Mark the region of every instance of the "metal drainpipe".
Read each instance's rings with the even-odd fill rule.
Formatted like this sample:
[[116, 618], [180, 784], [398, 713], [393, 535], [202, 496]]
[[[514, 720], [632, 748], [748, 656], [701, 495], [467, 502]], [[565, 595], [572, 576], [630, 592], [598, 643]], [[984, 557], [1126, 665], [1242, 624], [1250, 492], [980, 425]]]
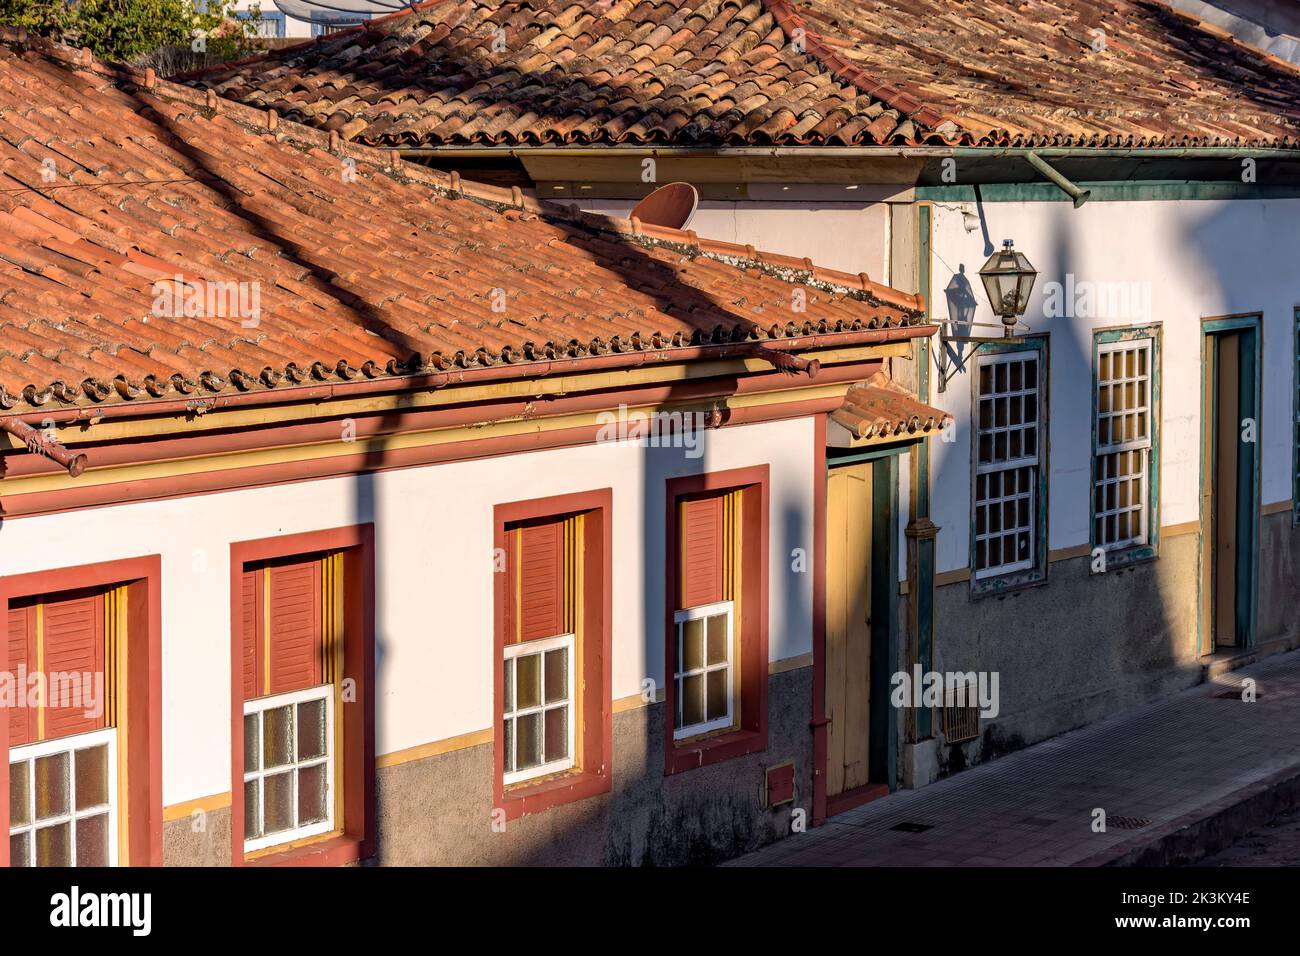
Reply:
[[1082, 206], [1090, 196], [1090, 190], [1082, 189], [1074, 184], [1041, 158], [1033, 152], [1028, 152], [1025, 157], [1029, 164], [1045, 176], [1070, 196], [1076, 209]]

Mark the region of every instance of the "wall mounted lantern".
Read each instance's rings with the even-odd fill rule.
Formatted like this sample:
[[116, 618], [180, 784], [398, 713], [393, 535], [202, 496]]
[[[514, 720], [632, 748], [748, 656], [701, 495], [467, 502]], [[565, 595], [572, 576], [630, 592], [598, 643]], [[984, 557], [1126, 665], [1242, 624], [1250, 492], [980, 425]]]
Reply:
[[1001, 251], [995, 252], [981, 268], [979, 273], [994, 313], [1001, 317], [1004, 328], [1004, 337], [1011, 338], [1017, 320], [1026, 310], [1037, 273], [1023, 253], [1015, 251], [1012, 240], [1005, 240]]

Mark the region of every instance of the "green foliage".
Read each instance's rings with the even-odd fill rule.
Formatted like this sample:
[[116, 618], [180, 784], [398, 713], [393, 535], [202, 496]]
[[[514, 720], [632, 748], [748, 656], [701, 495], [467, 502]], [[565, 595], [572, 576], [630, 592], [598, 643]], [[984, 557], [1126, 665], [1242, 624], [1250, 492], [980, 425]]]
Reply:
[[[115, 62], [133, 62], [167, 47], [185, 48], [207, 60], [221, 60], [236, 56], [257, 45], [252, 21], [235, 19], [235, 0], [210, 0], [202, 12], [189, 0], [0, 0], [0, 22], [26, 27], [31, 32], [74, 47], [88, 47], [96, 57]], [[260, 11], [256, 6], [248, 12], [255, 18]]]

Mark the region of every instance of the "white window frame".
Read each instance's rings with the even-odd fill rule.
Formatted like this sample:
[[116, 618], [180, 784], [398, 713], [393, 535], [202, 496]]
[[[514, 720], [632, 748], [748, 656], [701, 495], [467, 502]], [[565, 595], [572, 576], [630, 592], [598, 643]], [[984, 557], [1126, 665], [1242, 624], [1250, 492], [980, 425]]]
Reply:
[[[520, 657], [539, 655], [543, 656], [541, 676], [541, 701], [537, 706], [522, 709], [518, 707], [517, 677], [518, 665], [510, 667], [511, 685], [508, 696], [513, 709], [507, 711], [502, 706], [503, 742], [505, 738], [505, 725], [512, 722], [516, 728], [509, 737], [513, 747], [518, 747], [517, 722], [520, 717], [541, 714], [544, 740], [545, 712], [565, 705], [568, 709], [566, 758], [522, 770], [505, 771], [505, 756], [503, 755], [503, 786], [509, 785], [570, 769], [576, 765], [575, 746], [576, 742], [577, 704], [575, 695], [576, 649], [575, 635], [570, 633], [552, 637], [525, 641], [505, 646], [502, 668], [506, 661], [513, 661]], [[545, 652], [564, 648], [568, 652], [566, 697], [564, 703], [545, 703]]]
[[[248, 759], [245, 753], [243, 782], [258, 781], [259, 838], [243, 840], [245, 853], [330, 832], [334, 830], [335, 780], [335, 735], [334, 712], [335, 684], [324, 684], [314, 687], [245, 701], [243, 711], [245, 718], [254, 713], [259, 715], [258, 747], [263, 748], [264, 713], [290, 704], [294, 705], [294, 726], [292, 735], [295, 761], [269, 768], [265, 766], [265, 754], [259, 750], [258, 769], [247, 771]], [[324, 820], [267, 835], [265, 831], [265, 777], [288, 771], [293, 771], [293, 795], [291, 803], [296, 821], [298, 812], [298, 780], [299, 771], [325, 764], [325, 800], [326, 816]], [[323, 757], [297, 761], [298, 731], [297, 704], [320, 699], [326, 702], [325, 753]], [[242, 790], [234, 799], [244, 800]]]
[[[108, 853], [109, 866], [118, 866], [118, 833], [117, 728], [109, 727], [85, 733], [67, 736], [9, 748], [8, 764], [29, 761], [28, 776], [28, 824], [8, 828], [10, 837], [26, 832], [32, 833], [29, 844], [29, 866], [35, 866], [35, 835], [38, 830], [64, 823], [69, 825], [71, 840], [71, 866], [77, 866], [76, 820], [101, 815], [107, 805], [109, 842]], [[67, 814], [36, 821], [35, 759], [64, 752], [69, 753], [69, 805]], [[108, 803], [81, 810], [76, 810], [76, 752], [107, 744], [107, 783]]]
[[[972, 429], [974, 436], [971, 457], [975, 478], [972, 484], [971, 510], [972, 550], [970, 563], [973, 580], [984, 580], [1034, 568], [1037, 560], [1040, 529], [1037, 518], [1040, 502], [1042, 470], [1044, 390], [1044, 352], [1040, 349], [1017, 349], [1009, 351], [978, 354], [976, 362], [973, 389]], [[1026, 361], [1031, 358], [1036, 359], [1038, 371], [1032, 389], [1036, 399], [1035, 454], [997, 462], [981, 464], [979, 460], [979, 440], [985, 430], [980, 428], [979, 419], [981, 395], [979, 389], [979, 368]], [[999, 473], [1005, 476], [1024, 468], [1034, 468], [1030, 489], [1031, 494], [1027, 530], [1029, 535], [1030, 555], [1026, 558], [978, 569], [978, 549], [981, 541], [1007, 534], [1005, 526], [994, 533], [986, 527], [983, 536], [978, 532], [976, 511], [980, 505], [999, 506], [1009, 500], [1017, 500], [1018, 496], [977, 497], [978, 477]], [[1019, 391], [996, 393], [991, 398], [1023, 396], [1031, 392], [1023, 380]], [[999, 428], [995, 426], [988, 434], [994, 434]]]
[[[1148, 545], [1150, 538], [1150, 471], [1154, 429], [1152, 392], [1154, 380], [1154, 339], [1148, 336], [1142, 336], [1097, 345], [1097, 362], [1093, 385], [1094, 411], [1094, 428], [1098, 438], [1094, 453], [1091, 517], [1093, 524], [1094, 545], [1110, 552]], [[1103, 384], [1100, 378], [1100, 357], [1107, 353], [1140, 350], [1146, 353], [1145, 395], [1137, 408], [1125, 412], [1140, 412], [1146, 416], [1145, 438], [1102, 445], [1099, 438], [1101, 421], [1100, 390]], [[1096, 531], [1096, 522], [1119, 511], [1098, 510], [1096, 506], [1096, 490], [1104, 484], [1113, 484], [1116, 479], [1114, 475], [1103, 479], [1099, 472], [1100, 460], [1103, 456], [1134, 451], [1141, 452], [1139, 515], [1141, 526], [1140, 532], [1123, 539], [1103, 543]], [[1126, 377], [1117, 380], [1113, 377], [1104, 384], [1120, 384], [1130, 380]], [[1118, 417], [1112, 411], [1106, 414], [1113, 423]]]
[[[674, 616], [676, 648], [674, 684], [673, 740], [679, 740], [694, 737], [717, 730], [733, 726], [735, 707], [735, 665], [736, 656], [734, 622], [735, 612], [734, 602], [729, 600], [676, 611]], [[683, 707], [683, 687], [685, 679], [692, 676], [703, 676], [724, 667], [727, 672], [727, 712], [724, 716], [694, 724], [677, 727], [677, 718]], [[684, 648], [684, 625], [687, 621], [709, 618], [724, 613], [727, 617], [727, 660], [725, 664], [707, 665], [689, 670], [683, 670]], [[707, 633], [705, 643], [707, 657]]]

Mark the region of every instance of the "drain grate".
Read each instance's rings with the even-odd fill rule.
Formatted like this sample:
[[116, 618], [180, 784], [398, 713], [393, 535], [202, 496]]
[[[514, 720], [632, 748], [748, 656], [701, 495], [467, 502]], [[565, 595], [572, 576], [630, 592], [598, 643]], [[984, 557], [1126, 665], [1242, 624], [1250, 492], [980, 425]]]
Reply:
[[1107, 825], [1120, 829], [1130, 830], [1142, 828], [1148, 826], [1152, 821], [1147, 818], [1123, 816], [1107, 816], [1106, 821]]
[[958, 744], [977, 738], [979, 733], [980, 708], [977, 701], [977, 691], [974, 683], [967, 683], [958, 688], [951, 688], [946, 692], [941, 714], [942, 728], [946, 744]]
[[921, 833], [933, 828], [933, 825], [911, 822], [901, 822], [890, 828], [891, 830], [910, 833]]

